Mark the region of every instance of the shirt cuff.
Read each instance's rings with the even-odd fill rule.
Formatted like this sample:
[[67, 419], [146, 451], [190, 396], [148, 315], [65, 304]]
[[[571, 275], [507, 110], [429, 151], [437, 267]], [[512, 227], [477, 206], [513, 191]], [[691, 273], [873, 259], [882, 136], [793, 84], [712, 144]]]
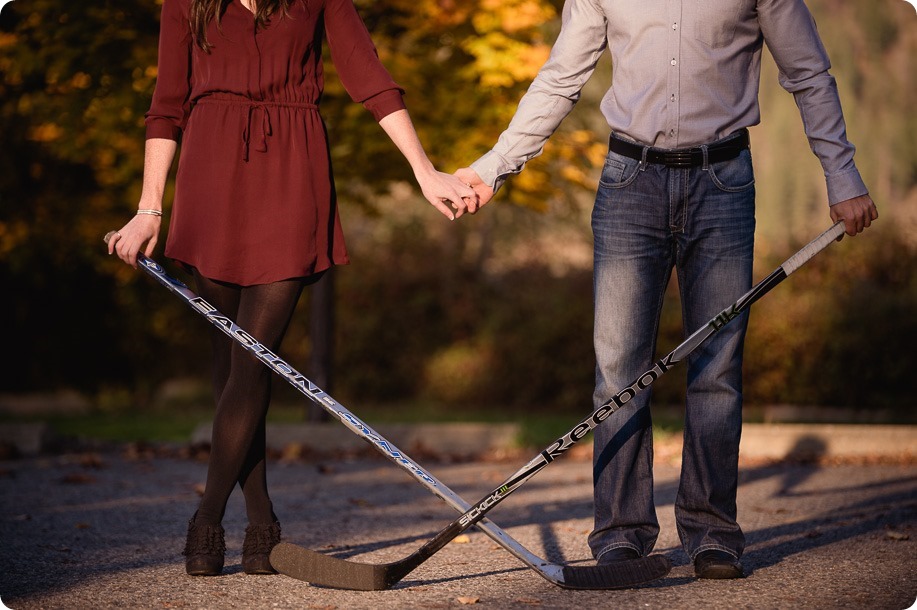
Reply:
[[403, 98], [403, 92], [399, 89], [388, 89], [367, 99], [362, 102], [364, 106], [373, 116], [377, 122], [386, 116], [395, 112], [406, 108]]
[[181, 139], [182, 130], [167, 119], [156, 118], [147, 120], [146, 125], [146, 134], [145, 139], [155, 139], [159, 138], [173, 140], [177, 142]]
[[856, 197], [868, 194], [868, 190], [859, 173], [856, 167], [841, 173], [826, 176], [829, 205], [833, 205]]
[[484, 183], [491, 187], [495, 193], [501, 188], [509, 175], [519, 173], [522, 168], [516, 168], [501, 155], [492, 149], [469, 166], [478, 174]]

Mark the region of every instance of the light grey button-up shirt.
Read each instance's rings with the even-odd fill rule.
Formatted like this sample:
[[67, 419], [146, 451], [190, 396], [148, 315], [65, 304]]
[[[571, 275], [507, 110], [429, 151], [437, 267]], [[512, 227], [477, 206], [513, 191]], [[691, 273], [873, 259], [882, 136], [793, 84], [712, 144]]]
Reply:
[[830, 63], [804, 0], [567, 0], [563, 10], [561, 31], [549, 57], [518, 106], [515, 116], [492, 150], [471, 165], [486, 183], [498, 189], [509, 174], [519, 173], [527, 161], [542, 153], [545, 142], [574, 106], [606, 46], [614, 61], [612, 81], [600, 107], [612, 131], [638, 142], [662, 148], [686, 148], [708, 143], [760, 122], [758, 94], [762, 45], [766, 42], [779, 68], [779, 83], [795, 97], [811, 147], [825, 169], [830, 204], [868, 193], [854, 162], [854, 147], [848, 140], [835, 80], [829, 73]]

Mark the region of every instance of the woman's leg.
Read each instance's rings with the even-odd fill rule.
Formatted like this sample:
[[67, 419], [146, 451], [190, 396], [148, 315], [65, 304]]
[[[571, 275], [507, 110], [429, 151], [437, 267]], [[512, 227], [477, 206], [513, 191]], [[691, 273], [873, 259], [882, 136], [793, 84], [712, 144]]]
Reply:
[[[249, 522], [259, 524], [269, 524], [275, 521], [267, 489], [265, 470], [265, 419], [270, 398], [271, 372], [243, 347], [214, 329], [222, 337], [214, 337], [214, 383], [217, 407], [214, 419], [207, 482], [198, 512], [201, 523], [221, 523], [227, 501], [237, 481], [243, 489]], [[196, 274], [197, 285], [202, 296], [228, 316], [233, 309], [236, 323], [271, 350], [277, 350], [285, 333], [302, 290], [303, 281], [296, 279], [255, 286], [239, 287], [213, 281]]]

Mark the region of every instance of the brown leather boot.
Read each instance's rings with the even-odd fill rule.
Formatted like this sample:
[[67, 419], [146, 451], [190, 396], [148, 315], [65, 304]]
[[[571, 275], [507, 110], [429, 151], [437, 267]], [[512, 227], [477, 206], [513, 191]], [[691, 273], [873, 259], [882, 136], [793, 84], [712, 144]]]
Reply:
[[276, 521], [271, 524], [255, 524], [247, 526], [243, 546], [242, 567], [246, 574], [254, 575], [277, 574], [276, 570], [272, 566], [269, 559], [271, 550], [280, 542], [281, 530], [280, 523]]
[[744, 571], [742, 566], [736, 557], [730, 553], [724, 551], [713, 549], [708, 549], [697, 554], [694, 560], [695, 573], [698, 578], [707, 579], [732, 579], [744, 577]]
[[189, 522], [186, 543], [183, 554], [186, 558], [186, 573], [193, 576], [213, 576], [221, 574], [224, 563], [225, 547], [224, 528], [220, 525], [213, 525], [196, 522], [197, 512]]

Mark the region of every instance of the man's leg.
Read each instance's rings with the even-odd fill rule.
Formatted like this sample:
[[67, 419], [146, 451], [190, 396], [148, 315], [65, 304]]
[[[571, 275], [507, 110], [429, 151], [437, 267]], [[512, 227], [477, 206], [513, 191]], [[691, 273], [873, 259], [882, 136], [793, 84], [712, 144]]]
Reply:
[[[700, 576], [703, 569], [698, 567], [698, 554], [708, 551], [707, 556], [720, 557], [726, 564], [740, 557], [744, 549], [744, 537], [737, 521], [736, 501], [739, 445], [742, 417], [742, 354], [747, 318], [747, 312], [717, 333], [688, 358], [688, 381], [682, 473], [675, 509], [679, 534], [686, 552], [694, 559]], [[685, 332], [692, 333], [751, 288], [754, 241], [754, 189], [750, 153], [746, 151], [736, 159], [685, 173], [686, 198], [684, 232], [679, 236], [676, 264], [681, 291]], [[742, 574], [737, 561], [733, 570], [724, 570], [719, 577], [732, 577]]]
[[[594, 400], [596, 408], [652, 366], [661, 305], [673, 264], [674, 244], [668, 226], [666, 177], [660, 167], [648, 166], [641, 170], [639, 161], [609, 153], [595, 205], [592, 222], [595, 239], [594, 285], [595, 311], [594, 339], [597, 362]], [[600, 562], [649, 554], [659, 532], [653, 500], [652, 454], [652, 430], [648, 404], [651, 393], [645, 390], [597, 427], [594, 434], [594, 476], [595, 528], [588, 540], [593, 553]]]

